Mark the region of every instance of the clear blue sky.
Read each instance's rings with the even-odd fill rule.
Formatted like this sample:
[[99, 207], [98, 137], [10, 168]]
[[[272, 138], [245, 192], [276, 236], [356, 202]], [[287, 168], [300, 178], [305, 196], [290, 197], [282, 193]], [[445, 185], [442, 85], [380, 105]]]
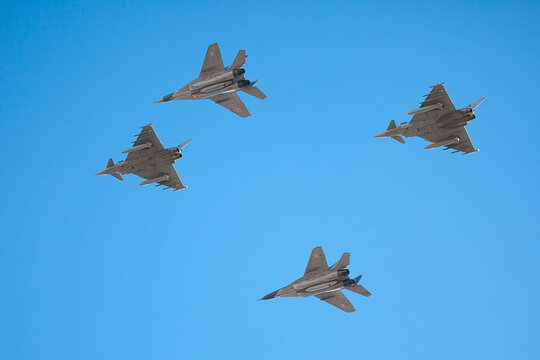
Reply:
[[[540, 3], [531, 1], [438, 2], [200, 1], [3, 1], [0, 13], [0, 194], [0, 359], [65, 360], [226, 358], [243, 359], [345, 359], [540, 359], [540, 188], [538, 90], [540, 79]], [[417, 107], [429, 86], [443, 81], [457, 108], [487, 95], [467, 129], [479, 153], [463, 156], [437, 150], [426, 151], [423, 139], [408, 139], [406, 146], [390, 139], [373, 139], [391, 120], [408, 121], [407, 112]], [[267, 100], [241, 95], [253, 116], [245, 120], [208, 101], [152, 103], [197, 76], [208, 44], [219, 41], [225, 63], [231, 63], [238, 49], [247, 49], [246, 77], [259, 80]], [[346, 251], [352, 253], [350, 269], [374, 295], [369, 298], [347, 293], [357, 312], [348, 315], [315, 299], [279, 299], [260, 303], [255, 300], [302, 275], [312, 247], [322, 245], [330, 263]], [[194, 136], [176, 167], [188, 190], [174, 192], [139, 186], [140, 178], [128, 175], [124, 182], [94, 175], [112, 158], [118, 161], [141, 125], [151, 123], [167, 148]]]

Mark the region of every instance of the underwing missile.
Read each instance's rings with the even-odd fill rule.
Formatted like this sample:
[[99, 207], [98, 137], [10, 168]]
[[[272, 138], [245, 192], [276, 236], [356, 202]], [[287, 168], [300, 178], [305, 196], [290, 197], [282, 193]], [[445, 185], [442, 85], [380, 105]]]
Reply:
[[408, 115], [420, 114], [421, 113], [428, 112], [434, 110], [442, 109], [443, 105], [442, 103], [437, 103], [435, 104], [419, 108], [408, 112]]
[[121, 153], [128, 153], [149, 148], [153, 145], [152, 144], [151, 142], [147, 142], [147, 143], [139, 145], [123, 150]]
[[431, 144], [425, 147], [424, 149], [430, 149], [437, 148], [437, 147], [450, 145], [456, 143], [457, 143], [461, 140], [457, 137], [449, 139], [432, 144]]
[[164, 175], [159, 177], [158, 177], [144, 181], [139, 184], [141, 186], [147, 185], [153, 183], [164, 181], [168, 181], [169, 179], [169, 175]]

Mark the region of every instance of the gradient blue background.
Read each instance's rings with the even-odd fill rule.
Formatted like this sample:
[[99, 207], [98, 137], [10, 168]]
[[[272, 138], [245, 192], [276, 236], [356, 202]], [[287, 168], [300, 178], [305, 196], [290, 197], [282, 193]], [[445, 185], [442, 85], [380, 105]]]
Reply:
[[[67, 1], [3, 1], [0, 13], [0, 154], [1, 228], [0, 255], [0, 359], [185, 359], [190, 358], [283, 359], [303, 358], [394, 359], [538, 359], [540, 355], [539, 108], [540, 3], [531, 1], [434, 2], [200, 1], [189, 2]], [[390, 139], [373, 139], [393, 119], [401, 123], [435, 83], [444, 82], [457, 109], [487, 95], [467, 129], [479, 153], [466, 156], [422, 148], [428, 143], [415, 138], [402, 145]], [[261, 79], [260, 87], [269, 97], [264, 101], [240, 94], [253, 116], [245, 120], [208, 101], [152, 103], [197, 76], [208, 44], [218, 41], [226, 64], [231, 63], [238, 49], [247, 49], [246, 78]], [[322, 245], [331, 264], [345, 251], [351, 252], [351, 275], [364, 274], [362, 282], [374, 295], [368, 299], [348, 291], [347, 295], [358, 311], [349, 315], [314, 299], [280, 299], [260, 303], [255, 300], [302, 275], [312, 247]], [[176, 193], [136, 185], [142, 180], [128, 175], [124, 181], [94, 176], [111, 158], [118, 161], [141, 125], [152, 123], [166, 148], [195, 137], [175, 166], [188, 189]]]

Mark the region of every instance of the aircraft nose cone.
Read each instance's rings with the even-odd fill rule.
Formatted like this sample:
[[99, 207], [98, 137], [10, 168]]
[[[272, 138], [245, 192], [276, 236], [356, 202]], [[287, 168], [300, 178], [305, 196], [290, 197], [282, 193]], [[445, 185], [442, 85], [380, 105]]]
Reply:
[[266, 300], [275, 298], [279, 290], [275, 291], [271, 293], [267, 294], [267, 295], [260, 299], [258, 300]]
[[156, 103], [160, 103], [167, 102], [171, 100], [172, 100], [173, 94], [170, 94], [162, 98], [155, 102]]

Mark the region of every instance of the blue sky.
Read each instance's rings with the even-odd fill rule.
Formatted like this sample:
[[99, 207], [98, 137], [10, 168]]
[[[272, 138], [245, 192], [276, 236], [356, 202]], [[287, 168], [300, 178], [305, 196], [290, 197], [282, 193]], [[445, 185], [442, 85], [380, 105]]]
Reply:
[[[220, 2], [199, 0], [195, 2], [61, 1], [4, 1], [0, 15], [0, 154], [1, 224], [0, 259], [0, 359], [132, 359], [227, 358], [246, 359], [363, 357], [373, 359], [536, 359], [540, 357], [539, 333], [540, 271], [538, 111], [540, 4], [532, 1], [416, 2], [295, 1]], [[413, 137], [404, 146], [390, 139], [373, 139], [393, 119], [401, 123], [435, 83], [444, 82], [455, 105], [462, 108], [482, 96], [487, 96], [467, 130], [479, 153], [464, 156], [423, 148], [427, 143]], [[232, 62], [238, 49], [247, 49], [246, 78], [259, 81], [267, 100], [241, 95], [253, 116], [245, 120], [207, 101], [152, 103], [197, 76], [208, 44], [218, 41], [226, 64]], [[260, 303], [255, 300], [302, 275], [312, 247], [323, 245], [329, 263], [337, 260], [343, 251], [352, 253], [350, 269], [374, 295], [369, 298], [347, 293], [357, 312], [348, 315], [315, 299], [279, 299]], [[117, 162], [141, 125], [152, 123], [166, 148], [195, 137], [175, 166], [188, 189], [174, 193], [137, 185], [141, 179], [128, 175], [123, 182], [95, 175], [111, 157]]]

